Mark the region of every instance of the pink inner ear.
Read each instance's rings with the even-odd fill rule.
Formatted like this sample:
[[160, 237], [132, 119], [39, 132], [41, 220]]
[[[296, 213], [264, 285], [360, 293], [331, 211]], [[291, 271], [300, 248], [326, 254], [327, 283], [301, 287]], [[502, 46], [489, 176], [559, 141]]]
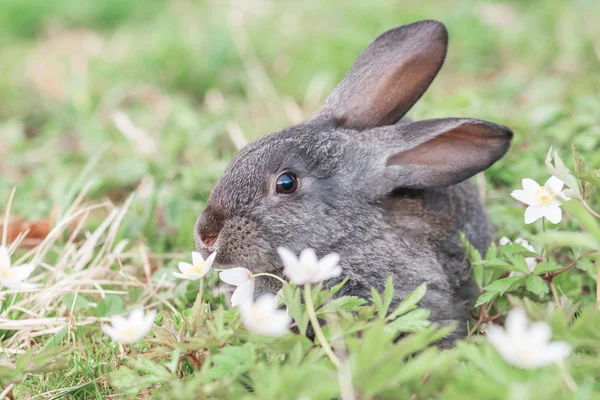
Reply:
[[448, 168], [449, 170], [485, 168], [496, 160], [494, 156], [506, 141], [506, 137], [502, 133], [496, 134], [475, 124], [462, 124], [454, 129], [446, 132], [412, 149], [391, 156], [387, 161], [387, 165], [416, 165]]

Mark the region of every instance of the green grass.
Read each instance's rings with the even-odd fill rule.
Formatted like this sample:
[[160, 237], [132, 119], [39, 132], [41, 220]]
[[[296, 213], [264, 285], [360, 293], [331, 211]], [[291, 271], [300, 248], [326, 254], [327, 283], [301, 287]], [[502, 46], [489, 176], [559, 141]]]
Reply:
[[[284, 398], [284, 388], [272, 382], [287, 382], [289, 393], [310, 395], [300, 383], [333, 373], [320, 352], [316, 357], [303, 340], [272, 344], [253, 341], [241, 348], [239, 321], [234, 311], [225, 311], [224, 334], [202, 327], [208, 338], [193, 337], [193, 320], [172, 312], [167, 302], [180, 314], [193, 305], [196, 285], [177, 282], [169, 274], [193, 247], [192, 227], [217, 179], [238, 149], [231, 135], [239, 129], [249, 141], [312, 115], [365, 47], [377, 35], [395, 26], [425, 18], [439, 19], [449, 27], [450, 45], [447, 62], [429, 91], [408, 114], [415, 119], [455, 116], [485, 119], [512, 127], [516, 136], [508, 154], [477, 180], [500, 236], [533, 238], [542, 225], [523, 225], [523, 210], [509, 195], [525, 176], [544, 182], [549, 175], [543, 162], [551, 145], [571, 167], [571, 145], [576, 146], [588, 167], [600, 168], [600, 49], [599, 2], [594, 0], [481, 2], [413, 1], [247, 2], [175, 1], [34, 1], [0, 0], [0, 209], [7, 203], [12, 188], [17, 187], [11, 213], [26, 222], [60, 221], [81, 191], [86, 192], [77, 209], [90, 209], [70, 252], [62, 252], [75, 225], [50, 243], [42, 271], [36, 272], [50, 294], [7, 297], [0, 305], [0, 346], [15, 352], [31, 352], [33, 361], [24, 366], [18, 363], [30, 353], [0, 357], [0, 362], [18, 366], [16, 375], [0, 375], [0, 386], [15, 382], [14, 398], [103, 398], [121, 393], [111, 382], [110, 373], [125, 364], [122, 350], [100, 333], [98, 322], [83, 324], [85, 318], [102, 318], [134, 308], [141, 300], [164, 311], [165, 324], [187, 332], [170, 346], [151, 340], [133, 347], [133, 355], [147, 354], [157, 365], [145, 366], [167, 372], [160, 364], [196, 345], [212, 354], [196, 374], [188, 358], [160, 380], [138, 385], [144, 396], [194, 396]], [[440, 365], [420, 387], [422, 366], [415, 366], [415, 377], [397, 378], [402, 392], [378, 391], [379, 398], [408, 398], [417, 391], [419, 398], [538, 398], [545, 389], [549, 398], [572, 398], [558, 371], [546, 369], [523, 377], [511, 369], [479, 337], [449, 353], [422, 353], [423, 360]], [[551, 294], [531, 295], [523, 285], [511, 289], [512, 297], [501, 296], [491, 311], [500, 312], [526, 298], [533, 315], [550, 321], [559, 338], [569, 339], [583, 354], [569, 364], [569, 371], [577, 382], [579, 399], [597, 398], [600, 388], [594, 355], [599, 353], [597, 334], [584, 326], [567, 327], [568, 306], [553, 312]], [[578, 313], [595, 302], [595, 267], [591, 256], [554, 280], [559, 292], [566, 294]], [[62, 325], [38, 326], [20, 330], [2, 329], [2, 319], [21, 320], [46, 317], [72, 318], [72, 329], [58, 340], [65, 349], [55, 365], [37, 360], [54, 333], [35, 334]], [[137, 142], [124, 136], [114, 123], [115, 110], [123, 111], [155, 146], [146, 151]], [[256, 367], [217, 377], [207, 366], [249, 359], [256, 357]], [[581, 255], [577, 244], [560, 243], [553, 252], [556, 262], [564, 266]], [[590, 225], [575, 212], [556, 229], [567, 232], [590, 231]], [[407, 356], [431, 342], [431, 333], [421, 333], [396, 364], [420, 362]], [[93, 285], [68, 280], [76, 272], [90, 280], [111, 280], [100, 288], [119, 292], [102, 298]], [[213, 293], [208, 298], [210, 324], [224, 298]], [[278, 361], [273, 353], [290, 354], [297, 345], [298, 365]], [[132, 193], [136, 194], [119, 224], [116, 210]], [[313, 398], [336, 396], [336, 389], [325, 385]], [[245, 348], [243, 355], [220, 354], [222, 340], [229, 349]], [[123, 246], [116, 259], [102, 246], [106, 243]], [[599, 327], [600, 317], [587, 309], [584, 320]], [[35, 313], [35, 317], [8, 305], [12, 301]], [[594, 210], [600, 209], [598, 195], [587, 200]], [[99, 236], [90, 250], [85, 245], [94, 231]], [[311, 359], [316, 365], [314, 374], [303, 368]], [[522, 386], [509, 385], [511, 379], [522, 380]], [[482, 372], [486, 363], [497, 370]], [[105, 220], [114, 228], [103, 231]], [[207, 285], [217, 286], [215, 275]], [[355, 383], [368, 392], [367, 383]]]

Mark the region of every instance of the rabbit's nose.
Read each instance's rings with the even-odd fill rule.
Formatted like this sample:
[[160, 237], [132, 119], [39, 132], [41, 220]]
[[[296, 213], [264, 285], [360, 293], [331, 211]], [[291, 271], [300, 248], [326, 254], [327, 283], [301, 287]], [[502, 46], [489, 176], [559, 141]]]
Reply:
[[196, 228], [195, 230], [198, 237], [203, 244], [208, 247], [215, 243], [223, 226], [223, 222], [218, 218], [217, 218], [207, 210], [201, 214], [196, 223]]

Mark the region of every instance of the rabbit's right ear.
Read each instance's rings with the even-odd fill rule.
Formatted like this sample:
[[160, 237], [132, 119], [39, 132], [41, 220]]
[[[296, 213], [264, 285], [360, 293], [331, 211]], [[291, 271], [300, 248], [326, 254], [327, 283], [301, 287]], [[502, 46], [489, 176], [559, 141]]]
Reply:
[[349, 72], [328, 98], [325, 104], [315, 115], [314, 120], [321, 122], [358, 130], [393, 124], [406, 113], [428, 88], [444, 62], [449, 34], [442, 23], [430, 19], [403, 26], [386, 32], [374, 40], [359, 57]]

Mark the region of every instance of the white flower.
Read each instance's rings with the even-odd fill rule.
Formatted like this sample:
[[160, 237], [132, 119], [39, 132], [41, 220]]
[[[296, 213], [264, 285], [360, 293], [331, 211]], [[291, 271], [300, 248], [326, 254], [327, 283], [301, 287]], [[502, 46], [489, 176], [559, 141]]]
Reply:
[[340, 275], [343, 269], [338, 265], [340, 258], [337, 253], [332, 253], [327, 255], [319, 261], [314, 250], [309, 248], [303, 250], [298, 258], [288, 249], [281, 247], [277, 249], [284, 265], [284, 274], [288, 276], [291, 282], [300, 285], [308, 282], [317, 283]]
[[231, 297], [231, 303], [232, 307], [236, 306], [244, 302], [252, 300], [255, 284], [254, 279], [252, 276], [251, 271], [245, 268], [237, 267], [238, 268], [233, 268], [220, 272], [219, 276], [222, 281], [237, 287]]
[[29, 283], [25, 283], [24, 280], [28, 278], [35, 268], [33, 264], [25, 264], [18, 266], [12, 266], [10, 255], [7, 248], [4, 246], [0, 246], [0, 287], [5, 287], [15, 289], [23, 289], [35, 287], [35, 285]]
[[111, 325], [113, 326], [103, 325], [102, 328], [103, 332], [111, 338], [111, 339], [123, 344], [132, 344], [138, 341], [148, 333], [152, 327], [156, 315], [156, 311], [150, 311], [146, 315], [142, 309], [136, 309], [126, 318], [121, 315], [115, 315], [110, 317]]
[[522, 180], [523, 190], [514, 190], [511, 194], [512, 197], [528, 205], [524, 217], [524, 222], [527, 224], [533, 223], [538, 219], [544, 217], [554, 224], [559, 223], [562, 219], [561, 199], [565, 200], [571, 200], [562, 191], [564, 182], [554, 176], [551, 176], [542, 187], [532, 179], [526, 178]]
[[204, 277], [210, 270], [214, 262], [217, 253], [213, 252], [205, 261], [201, 254], [197, 252], [192, 252], [192, 258], [193, 264], [182, 262], [178, 263], [178, 267], [181, 273], [174, 272], [173, 274], [177, 277], [182, 279], [193, 280], [198, 280]]
[[248, 330], [261, 334], [272, 336], [282, 336], [288, 331], [291, 320], [290, 316], [284, 311], [278, 310], [278, 304], [274, 295], [270, 294], [264, 294], [254, 302], [248, 301], [240, 303], [239, 307], [242, 321]]
[[488, 327], [487, 334], [488, 340], [492, 345], [508, 363], [524, 369], [531, 369], [540, 367], [563, 359], [569, 355], [571, 351], [571, 346], [565, 342], [554, 342], [550, 343], [551, 335], [551, 329], [545, 322], [537, 322], [530, 325], [524, 310], [520, 308], [516, 308], [511, 311], [507, 317], [504, 329], [497, 326], [492, 326]]
[[[514, 242], [520, 245], [526, 249], [533, 253], [538, 254], [534, 247], [526, 240], [522, 238], [518, 237]], [[533, 272], [538, 263], [538, 259], [535, 257], [525, 257], [525, 261], [528, 268], [530, 272]], [[498, 243], [502, 246], [507, 245], [513, 243], [506, 237], [502, 237]]]

